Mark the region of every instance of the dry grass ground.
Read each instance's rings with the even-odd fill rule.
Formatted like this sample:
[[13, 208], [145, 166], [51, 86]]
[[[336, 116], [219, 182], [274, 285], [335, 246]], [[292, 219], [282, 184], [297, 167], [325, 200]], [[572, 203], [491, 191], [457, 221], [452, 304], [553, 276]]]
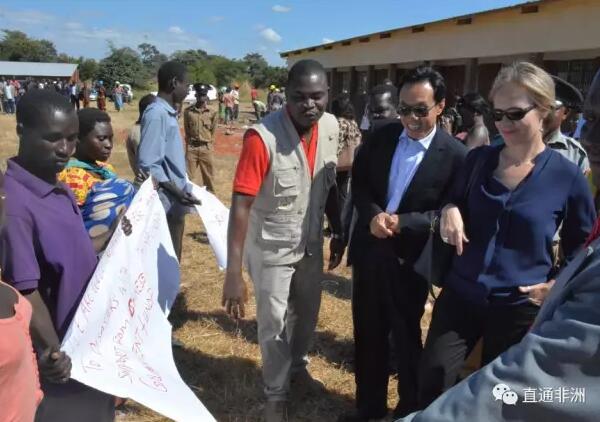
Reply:
[[[197, 216], [189, 216], [186, 225], [182, 263], [182, 282], [187, 285], [173, 314], [174, 336], [184, 344], [184, 348], [175, 350], [176, 362], [182, 377], [219, 421], [239, 422], [260, 420], [262, 412], [262, 392], [260, 370], [260, 355], [257, 343], [257, 332], [254, 300], [250, 300], [246, 320], [236, 323], [226, 317], [220, 306], [223, 273], [218, 269], [201, 223]], [[325, 383], [328, 392], [317, 398], [305, 400], [295, 405], [291, 417], [292, 421], [334, 421], [340, 413], [352, 410], [354, 397], [352, 321], [350, 303], [350, 272], [346, 267], [325, 275], [322, 306], [309, 368], [311, 372]], [[239, 132], [232, 138], [219, 137], [218, 142], [230, 145], [216, 145], [221, 152], [216, 158], [216, 194], [228, 205], [230, 201], [232, 181], [237, 158], [232, 152], [239, 148], [241, 137]], [[111, 161], [120, 175], [131, 179], [124, 143], [126, 133], [137, 118], [137, 105], [127, 106], [124, 112], [116, 113], [110, 102], [108, 105], [116, 135], [115, 146]], [[4, 170], [6, 159], [16, 153], [17, 145], [14, 116], [0, 115], [0, 167]], [[132, 403], [126, 406], [120, 421], [162, 421], [167, 419]], [[395, 381], [391, 381], [388, 400], [391, 409], [396, 404]], [[428, 309], [422, 323], [424, 328], [428, 325], [430, 313]], [[248, 119], [250, 115], [244, 111], [242, 120]]]

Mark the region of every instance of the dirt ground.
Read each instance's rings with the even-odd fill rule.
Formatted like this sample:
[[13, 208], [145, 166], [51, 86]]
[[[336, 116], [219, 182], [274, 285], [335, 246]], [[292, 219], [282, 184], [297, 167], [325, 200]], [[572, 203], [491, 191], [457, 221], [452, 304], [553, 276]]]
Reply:
[[[173, 313], [174, 336], [185, 346], [174, 351], [177, 365], [182, 377], [219, 421], [239, 422], [260, 420], [262, 413], [262, 390], [254, 299], [250, 300], [246, 319], [238, 323], [233, 322], [223, 313], [220, 303], [224, 273], [218, 269], [199, 216], [187, 216], [182, 263], [182, 282], [184, 286], [180, 301]], [[340, 413], [353, 410], [354, 382], [352, 363], [353, 347], [350, 299], [351, 286], [349, 269], [344, 267], [325, 275], [323, 282], [323, 298], [314, 345], [310, 354], [309, 370], [326, 384], [327, 394], [293, 404], [290, 421], [334, 421]], [[220, 127], [216, 145], [216, 195], [229, 206], [234, 170], [241, 146], [243, 126], [251, 122], [250, 105], [243, 104], [239, 129], [232, 135], [226, 135]], [[132, 179], [124, 144], [126, 134], [137, 118], [137, 104], [126, 106], [125, 110], [118, 113], [108, 103], [116, 135], [113, 153], [110, 161], [121, 176]], [[0, 168], [5, 168], [7, 158], [15, 154], [18, 148], [14, 116], [0, 115]], [[134, 403], [128, 404], [120, 411], [119, 421], [162, 421], [167, 419]], [[391, 380], [387, 404], [393, 409], [398, 399], [395, 390], [396, 382]], [[430, 312], [428, 308], [422, 322], [424, 329], [428, 325]]]

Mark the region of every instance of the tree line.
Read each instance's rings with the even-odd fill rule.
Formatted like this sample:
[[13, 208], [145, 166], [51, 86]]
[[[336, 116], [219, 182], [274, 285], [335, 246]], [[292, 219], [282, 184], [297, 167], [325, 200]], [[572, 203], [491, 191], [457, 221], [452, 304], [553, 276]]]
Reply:
[[263, 88], [273, 84], [280, 86], [284, 84], [287, 73], [286, 68], [271, 66], [260, 53], [249, 53], [242, 59], [232, 59], [219, 55], [209, 54], [202, 49], [179, 50], [169, 55], [160, 52], [156, 46], [149, 43], [142, 43], [135, 49], [128, 47], [118, 47], [109, 42], [109, 54], [100, 60], [82, 57], [76, 58], [57, 51], [55, 45], [49, 40], [32, 38], [20, 31], [3, 29], [0, 41], [0, 60], [8, 61], [78, 63], [80, 80], [102, 80], [111, 87], [116, 80], [122, 83], [129, 83], [136, 87], [147, 88], [155, 81], [156, 73], [161, 64], [169, 60], [176, 60], [186, 64], [191, 81], [207, 83], [217, 86], [228, 86], [235, 82], [247, 81], [257, 88]]

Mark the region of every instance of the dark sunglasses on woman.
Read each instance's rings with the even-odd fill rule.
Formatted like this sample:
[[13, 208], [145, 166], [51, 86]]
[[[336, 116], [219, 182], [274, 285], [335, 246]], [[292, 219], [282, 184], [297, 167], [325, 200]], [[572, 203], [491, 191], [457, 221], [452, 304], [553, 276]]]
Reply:
[[496, 121], [501, 121], [505, 115], [509, 121], [518, 121], [523, 119], [527, 113], [536, 108], [536, 105], [532, 105], [526, 108], [522, 108], [512, 107], [506, 110], [497, 109], [493, 109], [492, 112], [493, 119]]

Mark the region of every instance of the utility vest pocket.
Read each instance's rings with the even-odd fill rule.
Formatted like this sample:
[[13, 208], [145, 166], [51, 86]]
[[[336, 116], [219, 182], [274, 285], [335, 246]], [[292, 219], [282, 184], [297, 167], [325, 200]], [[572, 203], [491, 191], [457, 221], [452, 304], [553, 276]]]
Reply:
[[278, 214], [272, 213], [265, 216], [262, 225], [259, 236], [263, 243], [274, 243], [292, 246], [300, 242], [302, 235], [302, 222], [298, 214]]
[[291, 211], [295, 203], [300, 192], [298, 184], [299, 174], [297, 168], [289, 168], [287, 169], [281, 169], [273, 172], [273, 195], [276, 200], [276, 211], [279, 212]]

